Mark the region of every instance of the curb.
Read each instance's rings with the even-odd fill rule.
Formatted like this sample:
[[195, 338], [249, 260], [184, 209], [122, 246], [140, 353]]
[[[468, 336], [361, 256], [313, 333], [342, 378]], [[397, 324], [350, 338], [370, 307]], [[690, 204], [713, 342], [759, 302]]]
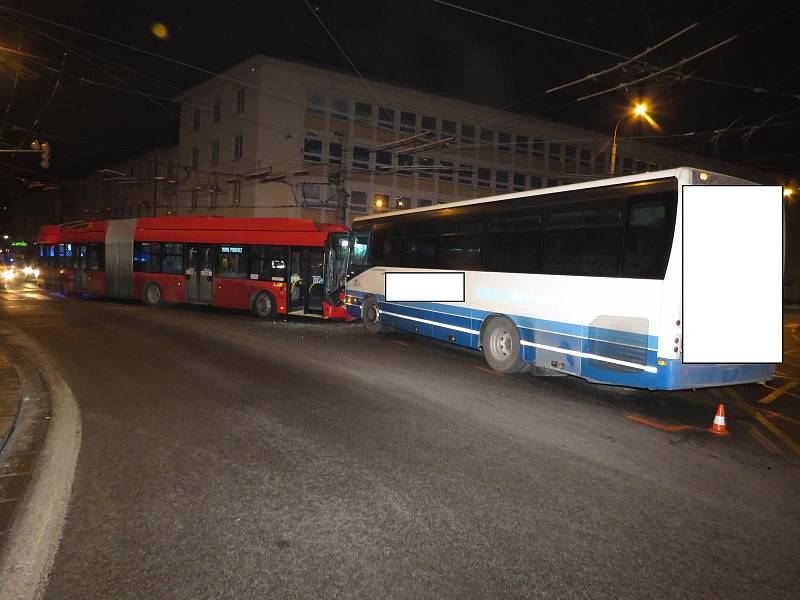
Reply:
[[1, 455], [14, 430], [22, 403], [20, 380], [16, 370], [1, 352], [0, 354], [0, 453]]

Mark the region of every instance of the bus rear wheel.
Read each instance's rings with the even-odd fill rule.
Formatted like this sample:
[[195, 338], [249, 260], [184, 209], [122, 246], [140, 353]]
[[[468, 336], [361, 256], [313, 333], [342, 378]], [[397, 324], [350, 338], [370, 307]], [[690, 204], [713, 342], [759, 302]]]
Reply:
[[380, 321], [380, 313], [376, 298], [372, 296], [364, 300], [362, 307], [362, 321], [367, 332], [374, 334], [382, 333], [383, 327]]
[[162, 292], [160, 286], [156, 283], [151, 283], [146, 286], [144, 291], [143, 298], [144, 303], [149, 306], [158, 306], [162, 301]]
[[490, 367], [497, 372], [509, 374], [522, 372], [526, 366], [522, 358], [520, 338], [519, 331], [513, 322], [505, 317], [494, 317], [487, 324], [481, 336], [481, 341], [484, 358]]
[[265, 319], [275, 317], [275, 300], [269, 292], [259, 292], [253, 302], [253, 307], [252, 312], [256, 317]]

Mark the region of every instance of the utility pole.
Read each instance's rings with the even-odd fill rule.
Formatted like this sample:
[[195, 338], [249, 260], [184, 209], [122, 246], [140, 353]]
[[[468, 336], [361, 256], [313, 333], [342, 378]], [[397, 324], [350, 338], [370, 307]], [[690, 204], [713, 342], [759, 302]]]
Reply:
[[329, 182], [330, 186], [329, 190], [335, 190], [337, 196], [336, 213], [336, 223], [340, 225], [346, 224], [347, 214], [348, 196], [346, 188], [346, 184], [345, 171], [347, 163], [347, 148], [348, 144], [347, 129], [345, 129], [345, 134], [336, 134], [340, 141], [342, 148], [341, 159], [338, 171], [334, 173], [329, 173]]

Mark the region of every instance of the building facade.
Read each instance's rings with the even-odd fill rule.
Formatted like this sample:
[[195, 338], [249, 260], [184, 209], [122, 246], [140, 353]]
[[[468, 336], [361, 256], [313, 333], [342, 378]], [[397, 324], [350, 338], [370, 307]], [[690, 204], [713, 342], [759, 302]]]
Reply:
[[[333, 223], [338, 205], [346, 205], [346, 219], [376, 211], [402, 209], [599, 178], [609, 176], [610, 136], [489, 108], [306, 65], [257, 55], [178, 96], [181, 106], [179, 157], [182, 172], [173, 203], [164, 209], [173, 213], [300, 217]], [[684, 164], [730, 173], [730, 167], [716, 161], [622, 138], [618, 146], [615, 174], [641, 173]]]

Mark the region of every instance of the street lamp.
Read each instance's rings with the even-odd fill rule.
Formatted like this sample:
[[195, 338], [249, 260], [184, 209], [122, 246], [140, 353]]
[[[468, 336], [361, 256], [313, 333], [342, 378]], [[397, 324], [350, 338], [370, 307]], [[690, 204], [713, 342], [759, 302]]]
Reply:
[[630, 113], [625, 115], [619, 119], [614, 129], [612, 141], [609, 173], [613, 175], [615, 171], [617, 148], [617, 139], [618, 129], [621, 124], [628, 116], [639, 117], [643, 118], [656, 129], [660, 129], [657, 124], [648, 113], [648, 106], [644, 103], [637, 103], [632, 109]]

